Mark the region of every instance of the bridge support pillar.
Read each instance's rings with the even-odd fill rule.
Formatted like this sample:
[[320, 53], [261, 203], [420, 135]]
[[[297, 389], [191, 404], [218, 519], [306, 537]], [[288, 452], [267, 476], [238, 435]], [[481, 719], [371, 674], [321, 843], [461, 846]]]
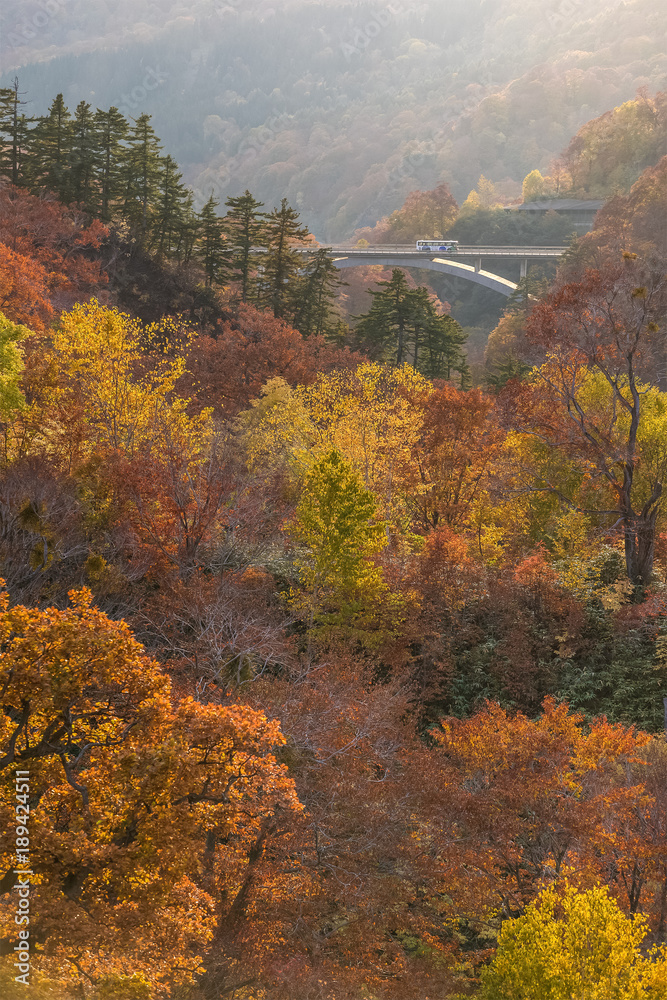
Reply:
[[528, 260], [529, 259], [525, 258], [521, 260], [520, 269], [520, 278], [522, 279], [526, 277], [527, 273]]
[[482, 259], [483, 258], [479, 257], [475, 259], [475, 272], [478, 272], [482, 270]]

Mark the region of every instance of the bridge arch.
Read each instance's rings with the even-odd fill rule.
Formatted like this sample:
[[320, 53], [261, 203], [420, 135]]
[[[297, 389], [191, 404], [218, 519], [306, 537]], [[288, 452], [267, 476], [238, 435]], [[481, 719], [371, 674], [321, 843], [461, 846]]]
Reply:
[[352, 256], [332, 256], [332, 261], [338, 268], [377, 265], [405, 268], [417, 268], [431, 270], [472, 281], [498, 292], [508, 298], [517, 288], [517, 284], [496, 274], [456, 261], [448, 259], [423, 257], [416, 260], [414, 253], [408, 254], [382, 255], [381, 260], [378, 253], [366, 255], [357, 251]]

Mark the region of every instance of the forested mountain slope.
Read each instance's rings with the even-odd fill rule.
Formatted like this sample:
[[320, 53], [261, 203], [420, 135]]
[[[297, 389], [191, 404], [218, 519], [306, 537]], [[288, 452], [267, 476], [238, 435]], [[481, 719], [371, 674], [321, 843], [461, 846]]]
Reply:
[[[505, 342], [522, 327], [527, 353], [496, 366], [486, 391], [435, 378], [427, 357], [438, 333], [456, 332], [424, 293], [392, 274], [394, 314], [408, 302], [397, 351], [380, 354], [375, 319], [391, 319], [386, 286], [364, 324], [370, 360], [238, 300], [234, 314], [174, 316], [160, 289], [151, 302], [165, 311], [151, 323], [112, 308], [120, 285], [107, 255], [114, 234], [73, 206], [5, 184], [0, 190], [0, 570], [0, 758], [0, 996], [17, 999], [16, 952], [36, 1000], [407, 1000], [532, 1000], [554, 966], [572, 998], [614, 981], [616, 1000], [656, 1000], [667, 993], [667, 767], [663, 707], [667, 689], [667, 557], [665, 356], [667, 156], [599, 213], [595, 230], [573, 247], [550, 288], [505, 320]], [[27, 879], [31, 875], [29, 938], [16, 939], [17, 874]], [[144, 288], [144, 254], [122, 262]], [[170, 260], [161, 273], [162, 288], [183, 264]], [[585, 965], [575, 946], [587, 927]]]
[[[139, 109], [95, 111], [83, 100], [71, 116], [60, 93], [30, 125], [15, 117], [12, 89], [0, 91], [0, 814], [0, 997], [39, 1000], [436, 1000], [533, 1000], [547, 981], [551, 1000], [591, 997], [642, 1000], [667, 996], [667, 751], [663, 705], [667, 692], [667, 441], [664, 94], [645, 92], [581, 126], [545, 177], [531, 160], [522, 193], [611, 193], [589, 234], [572, 243], [554, 274], [531, 269], [491, 335], [483, 365], [463, 356], [464, 341], [482, 349], [491, 312], [444, 283], [431, 293], [414, 273], [361, 271], [340, 296], [353, 327], [338, 310], [339, 272], [277, 185], [273, 212], [247, 192], [195, 206], [166, 140]], [[411, 193], [352, 238], [408, 240], [441, 229], [462, 240], [566, 242], [568, 221], [499, 207], [515, 181], [480, 177], [460, 208], [445, 182]], [[143, 63], [141, 93], [161, 95], [163, 63]], [[15, 922], [29, 897], [29, 932]]]
[[428, 0], [406, 4], [295, 2], [275, 6], [238, 0], [209, 0], [185, 6], [168, 3], [112, 4], [54, 0], [52, 15], [31, 13], [24, 3], [4, 4], [1, 49], [4, 86], [17, 74], [33, 102], [27, 112], [44, 113], [49, 98], [71, 80], [63, 95], [71, 107], [81, 98], [101, 107], [116, 105], [127, 115], [153, 113], [153, 124], [203, 202], [213, 192], [218, 198], [250, 189], [270, 207], [284, 195], [307, 218], [318, 239], [339, 239], [397, 209], [409, 191], [446, 182], [460, 203], [483, 173], [510, 194], [519, 194], [522, 178], [535, 167], [545, 171], [582, 123], [634, 96], [638, 87], [661, 88], [667, 68], [658, 0], [585, 4], [506, 0], [439, 3]]

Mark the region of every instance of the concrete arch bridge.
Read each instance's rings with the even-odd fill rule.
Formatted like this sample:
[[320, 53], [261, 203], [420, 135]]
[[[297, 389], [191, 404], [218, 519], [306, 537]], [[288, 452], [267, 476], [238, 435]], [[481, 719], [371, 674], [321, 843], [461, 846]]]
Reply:
[[518, 262], [520, 279], [526, 276], [529, 261], [559, 258], [567, 248], [563, 246], [550, 247], [488, 246], [458, 246], [457, 253], [447, 254], [442, 252], [417, 250], [414, 246], [386, 245], [365, 248], [333, 247], [329, 248], [334, 263], [339, 269], [367, 265], [379, 265], [404, 268], [411, 267], [431, 270], [468, 280], [494, 290], [505, 296], [509, 296], [517, 289], [517, 284], [481, 266], [497, 260], [512, 260]]

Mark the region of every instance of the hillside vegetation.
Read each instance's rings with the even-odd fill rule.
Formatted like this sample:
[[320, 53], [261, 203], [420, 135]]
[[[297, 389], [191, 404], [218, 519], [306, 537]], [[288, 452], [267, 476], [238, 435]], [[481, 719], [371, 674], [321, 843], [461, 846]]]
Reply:
[[[568, 133], [548, 163], [533, 159], [518, 181], [480, 172], [458, 201], [444, 180], [411, 189], [348, 236], [353, 240], [412, 239], [438, 230], [476, 241], [568, 241], [570, 222], [552, 211], [537, 220], [506, 209], [513, 192], [536, 198], [595, 193], [606, 199], [591, 231], [573, 240], [550, 272], [530, 271], [500, 312], [444, 280], [433, 294], [416, 271], [359, 269], [347, 284], [280, 187], [266, 206], [242, 182], [241, 193], [195, 200], [149, 114], [80, 99], [72, 112], [55, 87], [42, 114], [10, 87], [0, 90], [0, 992], [9, 999], [99, 1000], [530, 1000], [660, 1000], [667, 995], [667, 357], [667, 167], [664, 93], [646, 90]], [[81, 15], [79, 34], [62, 40], [67, 59], [106, 58], [97, 39], [123, 30], [113, 5], [74, 6]], [[174, 7], [122, 7], [130, 33], [162, 47], [169, 15], [181, 40], [197, 21]], [[232, 3], [208, 14], [246, 31], [249, 10]], [[262, 14], [277, 27], [306, 11], [298, 2]], [[457, 322], [467, 313], [489, 323], [472, 331]], [[310, 5], [310, 15], [363, 9]], [[481, 4], [490, 22], [505, 5]], [[401, 13], [419, 19], [427, 4]]]
[[[364, 327], [366, 355], [338, 347], [242, 300], [243, 272], [233, 276], [237, 304], [222, 316], [163, 315], [149, 324], [113, 307], [120, 285], [109, 277], [105, 226], [54, 200], [5, 186], [0, 264], [6, 316], [0, 317], [0, 559], [7, 590], [0, 593], [2, 707], [0, 977], [3, 994], [14, 998], [15, 872], [30, 864], [30, 981], [38, 1000], [203, 1000], [236, 993], [241, 1000], [380, 1000], [530, 997], [534, 982], [615, 984], [618, 1000], [652, 1000], [663, 995], [667, 972], [664, 698], [667, 694], [667, 514], [663, 494], [667, 401], [664, 387], [666, 157], [601, 212], [597, 228], [573, 247], [553, 283], [515, 305], [527, 352], [497, 369], [486, 390], [468, 387], [444, 341], [457, 348], [456, 328], [397, 272], [378, 291]], [[430, 378], [439, 356], [460, 378]], [[580, 961], [581, 920], [594, 936]], [[30, 804], [29, 828], [15, 804]]]

